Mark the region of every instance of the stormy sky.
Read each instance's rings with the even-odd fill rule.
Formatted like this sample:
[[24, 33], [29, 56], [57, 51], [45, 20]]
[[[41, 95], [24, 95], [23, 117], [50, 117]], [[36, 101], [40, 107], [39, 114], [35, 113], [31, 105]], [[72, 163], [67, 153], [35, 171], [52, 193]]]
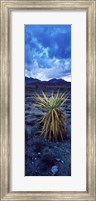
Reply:
[[44, 80], [49, 80], [55, 78], [59, 79], [61, 78], [66, 80], [67, 81], [71, 81], [71, 25], [25, 25], [25, 76], [30, 77], [36, 78], [43, 81]]

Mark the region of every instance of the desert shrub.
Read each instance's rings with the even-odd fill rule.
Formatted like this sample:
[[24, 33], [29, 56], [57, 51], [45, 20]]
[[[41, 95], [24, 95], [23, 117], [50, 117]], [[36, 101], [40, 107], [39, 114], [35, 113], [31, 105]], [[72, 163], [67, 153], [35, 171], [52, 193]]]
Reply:
[[34, 98], [36, 102], [34, 105], [35, 106], [39, 108], [44, 111], [44, 115], [41, 116], [41, 118], [39, 118], [39, 122], [42, 123], [43, 123], [43, 125], [41, 129], [41, 134], [46, 137], [48, 137], [49, 140], [63, 140], [65, 138], [66, 134], [64, 126], [64, 123], [66, 119], [66, 117], [63, 111], [62, 107], [67, 100], [68, 98], [68, 93], [59, 94], [59, 90], [56, 95], [53, 95], [53, 91], [50, 97], [48, 97], [42, 90], [42, 98], [40, 95], [36, 94]]

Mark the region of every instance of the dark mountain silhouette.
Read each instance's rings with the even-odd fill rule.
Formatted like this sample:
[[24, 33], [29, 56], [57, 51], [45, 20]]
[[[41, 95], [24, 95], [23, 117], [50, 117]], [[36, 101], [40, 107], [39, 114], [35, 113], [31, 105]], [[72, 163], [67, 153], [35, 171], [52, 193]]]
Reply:
[[30, 86], [34, 85], [37, 86], [35, 85], [39, 86], [43, 86], [41, 85], [46, 86], [53, 86], [56, 85], [54, 86], [59, 85], [61, 86], [61, 85], [65, 87], [71, 87], [71, 82], [68, 82], [62, 79], [55, 79], [57, 78], [53, 79], [52, 79], [48, 81], [43, 81], [36, 79], [29, 77], [31, 78], [25, 77], [25, 85], [27, 86], [28, 85], [32, 85]]
[[[54, 78], [56, 79], [52, 79], [47, 82], [54, 83], [68, 83], [68, 82], [62, 79], [58, 79]], [[69, 81], [69, 83], [70, 83], [70, 82]]]
[[25, 84], [32, 84], [33, 82], [33, 84], [37, 83], [41, 83], [41, 81], [37, 79], [32, 78], [30, 77], [31, 78], [25, 77]]

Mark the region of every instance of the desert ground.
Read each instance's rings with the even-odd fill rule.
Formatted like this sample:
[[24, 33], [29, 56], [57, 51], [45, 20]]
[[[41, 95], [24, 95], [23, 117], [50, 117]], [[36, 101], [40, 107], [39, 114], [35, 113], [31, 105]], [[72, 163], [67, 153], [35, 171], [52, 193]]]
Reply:
[[[48, 87], [38, 87], [26, 86], [25, 89], [25, 176], [71, 176], [71, 88], [65, 88], [61, 86]], [[37, 92], [40, 96], [42, 93], [42, 89], [49, 97], [51, 94], [53, 89], [54, 94], [57, 93], [58, 89], [60, 90], [60, 93], [64, 93], [66, 91], [70, 92], [69, 93], [69, 97], [63, 107], [64, 114], [66, 115], [65, 130], [66, 128], [66, 138], [62, 141], [50, 141], [46, 138], [40, 135], [39, 130], [40, 132], [41, 126], [38, 122], [38, 118], [40, 118], [43, 113], [41, 110], [32, 105], [35, 101], [34, 100], [34, 96]]]

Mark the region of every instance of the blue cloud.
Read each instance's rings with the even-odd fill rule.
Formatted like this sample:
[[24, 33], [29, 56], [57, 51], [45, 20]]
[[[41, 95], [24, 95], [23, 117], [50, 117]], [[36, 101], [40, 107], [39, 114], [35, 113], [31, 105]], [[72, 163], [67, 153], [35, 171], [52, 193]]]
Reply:
[[25, 25], [25, 72], [26, 76], [37, 78], [43, 80], [48, 80], [54, 78], [63, 78], [66, 76], [70, 76], [71, 74], [71, 25]]

